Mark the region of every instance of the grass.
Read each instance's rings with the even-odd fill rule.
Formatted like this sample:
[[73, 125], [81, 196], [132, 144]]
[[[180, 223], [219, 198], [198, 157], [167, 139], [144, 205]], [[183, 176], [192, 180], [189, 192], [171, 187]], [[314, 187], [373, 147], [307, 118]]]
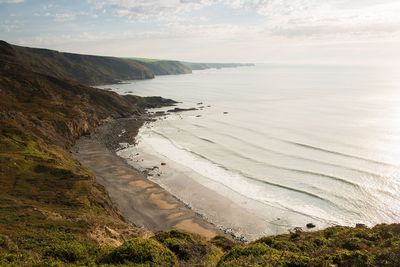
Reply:
[[105, 197], [102, 193], [95, 194], [96, 185], [93, 175], [72, 158], [70, 154], [61, 147], [46, 143], [43, 139], [10, 126], [2, 130], [0, 137], [1, 150], [0, 155], [1, 168], [0, 217], [0, 265], [21, 266], [74, 266], [106, 264], [110, 265], [145, 266], [393, 266], [397, 266], [400, 261], [400, 225], [378, 225], [371, 229], [364, 227], [332, 227], [318, 232], [303, 232], [262, 238], [248, 244], [240, 244], [221, 236], [208, 241], [200, 236], [176, 230], [156, 233], [152, 238], [146, 239], [138, 237], [129, 240], [117, 247], [102, 246], [87, 234], [96, 227], [106, 225], [123, 229], [129, 227], [115, 215], [111, 215], [104, 204]]
[[111, 116], [117, 117], [140, 112], [146, 106], [160, 105], [161, 98], [122, 97], [113, 93], [94, 89], [77, 84], [38, 74], [8, 61], [3, 62], [0, 57], [0, 167], [0, 266], [211, 266], [383, 266], [394, 267], [400, 264], [400, 224], [378, 225], [372, 228], [360, 227], [332, 227], [318, 232], [303, 232], [262, 238], [248, 244], [241, 244], [220, 236], [209, 241], [200, 236], [177, 230], [155, 233], [153, 237], [144, 238], [143, 231], [124, 222], [114, 208], [104, 188], [97, 184], [91, 171], [81, 166], [72, 156], [69, 149], [76, 138], [97, 126], [101, 120]]
[[[33, 260], [42, 267], [48, 264], [60, 264], [64, 266], [100, 265], [123, 266], [264, 266], [286, 266], [297, 267], [320, 266], [399, 266], [400, 254], [400, 242], [399, 225], [379, 225], [371, 229], [367, 228], [334, 227], [320, 231], [308, 233], [300, 233], [300, 238], [293, 240], [290, 234], [262, 238], [249, 244], [241, 244], [228, 240], [235, 245], [224, 251], [215, 245], [215, 240], [208, 241], [197, 235], [175, 230], [157, 233], [150, 238], [135, 237], [126, 241], [118, 247], [100, 246], [82, 239], [78, 240], [72, 236], [61, 231], [50, 239], [50, 234], [40, 233], [45, 235], [40, 241], [37, 237], [26, 241], [36, 243], [40, 242], [41, 249], [35, 251], [26, 246], [17, 245], [12, 239], [4, 235], [0, 235], [0, 263], [6, 263], [17, 266], [26, 264], [29, 260]], [[334, 234], [323, 243], [315, 241], [323, 239], [327, 232]], [[356, 235], [364, 235], [365, 238], [355, 239]], [[374, 241], [368, 240], [374, 235]], [[221, 243], [221, 238], [217, 236], [219, 243]], [[344, 245], [350, 242], [351, 246]]]

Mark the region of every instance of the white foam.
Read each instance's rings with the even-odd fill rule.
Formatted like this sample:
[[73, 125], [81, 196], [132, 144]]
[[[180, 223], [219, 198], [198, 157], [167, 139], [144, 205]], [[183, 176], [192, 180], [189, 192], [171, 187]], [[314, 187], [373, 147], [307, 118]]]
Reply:
[[[167, 159], [173, 162], [175, 169], [182, 169], [182, 166], [190, 170], [187, 174], [203, 185], [229, 198], [237, 198], [238, 194], [245, 198], [246, 205], [243, 205], [243, 200], [239, 201], [233, 200], [238, 204], [251, 209], [251, 205], [255, 205], [260, 206], [260, 202], [264, 208], [261, 212], [266, 213], [270, 212], [272, 208], [280, 210], [281, 213], [291, 213], [290, 217], [297, 217], [292, 221], [317, 220], [324, 224], [343, 224], [348, 222], [333, 214], [315, 205], [302, 203], [298, 192], [293, 192], [291, 196], [281, 196], [284, 189], [269, 187], [270, 191], [266, 190], [266, 185], [257, 183], [250, 181], [241, 175], [223, 168], [214, 163], [192, 153], [175, 142], [161, 136], [150, 129], [142, 129], [139, 134], [138, 148], [152, 154], [156, 157], [162, 157], [164, 161]], [[260, 212], [260, 209], [255, 208], [254, 212]], [[298, 202], [292, 200], [297, 197]]]

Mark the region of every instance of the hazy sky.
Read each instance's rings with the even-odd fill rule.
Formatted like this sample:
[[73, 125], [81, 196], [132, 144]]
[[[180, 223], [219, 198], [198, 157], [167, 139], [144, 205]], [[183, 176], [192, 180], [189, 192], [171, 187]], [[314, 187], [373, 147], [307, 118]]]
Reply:
[[158, 0], [62, 0], [58, 1], [44, 0], [0, 0], [0, 38], [15, 44], [84, 53], [120, 56], [130, 56], [189, 60], [193, 61], [284, 62], [307, 63], [391, 63], [400, 61], [400, 0]]

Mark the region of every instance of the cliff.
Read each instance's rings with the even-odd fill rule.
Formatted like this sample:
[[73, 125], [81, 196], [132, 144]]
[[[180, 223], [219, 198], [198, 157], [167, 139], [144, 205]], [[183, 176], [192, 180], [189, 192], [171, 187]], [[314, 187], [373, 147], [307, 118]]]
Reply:
[[36, 72], [52, 76], [57, 78], [74, 80], [87, 85], [106, 84], [116, 83], [125, 80], [149, 79], [154, 78], [154, 73], [142, 63], [136, 60], [112, 57], [85, 55], [66, 53], [45, 49], [31, 48], [12, 45], [0, 40], [0, 51], [5, 51], [1, 54], [3, 57], [12, 55], [14, 60], [20, 64], [25, 66]]
[[187, 74], [192, 73], [192, 69], [185, 64], [182, 63], [178, 61], [166, 60], [155, 60], [151, 61], [144, 61], [143, 64], [148, 68], [156, 75], [170, 75], [183, 74]]
[[8, 265], [9, 254], [12, 259], [21, 255], [30, 259], [26, 261], [22, 260], [13, 264], [31, 266], [33, 260], [50, 248], [53, 244], [76, 242], [91, 245], [100, 244], [119, 245], [128, 237], [149, 235], [147, 231], [126, 224], [111, 202], [105, 189], [97, 183], [91, 171], [82, 167], [80, 163], [73, 159], [69, 149], [77, 138], [90, 132], [104, 120], [110, 117], [116, 118], [143, 113], [145, 108], [174, 103], [173, 101], [155, 97], [149, 99], [132, 96], [121, 96], [115, 93], [89, 87], [72, 80], [65, 80], [33, 71], [36, 67], [31, 67], [32, 61], [25, 65], [21, 63], [20, 55], [14, 47], [1, 44], [0, 49], [0, 266]]
[[[69, 77], [62, 79], [54, 72], [46, 73], [40, 56], [33, 56], [29, 62], [21, 60], [21, 55], [14, 46], [1, 43], [0, 48], [0, 266], [224, 266], [400, 266], [400, 224], [378, 225], [370, 229], [360, 224], [355, 228], [338, 226], [315, 232], [303, 232], [296, 230], [289, 234], [262, 238], [248, 244], [241, 243], [219, 236], [207, 241], [203, 237], [175, 230], [152, 234], [143, 229], [136, 228], [126, 223], [112, 204], [105, 189], [96, 183], [94, 175], [71, 156], [70, 147], [79, 136], [89, 133], [104, 120], [110, 117], [115, 118], [144, 113], [144, 108], [170, 104], [174, 102], [157, 97], [145, 98], [130, 96], [122, 96], [83, 85]], [[97, 66], [86, 65], [87, 72], [97, 72]]]
[[152, 79], [156, 75], [167, 75], [188, 74], [195, 70], [202, 70], [212, 68], [229, 68], [247, 66], [252, 66], [255, 64], [229, 63], [199, 63], [183, 62], [171, 60], [159, 60], [111, 57], [78, 54], [61, 52], [47, 49], [23, 47], [9, 44], [4, 41], [0, 41], [0, 55], [4, 61], [11, 56], [13, 60], [27, 67], [35, 72], [55, 77], [61, 79], [73, 80], [88, 85], [110, 84], [128, 80]]

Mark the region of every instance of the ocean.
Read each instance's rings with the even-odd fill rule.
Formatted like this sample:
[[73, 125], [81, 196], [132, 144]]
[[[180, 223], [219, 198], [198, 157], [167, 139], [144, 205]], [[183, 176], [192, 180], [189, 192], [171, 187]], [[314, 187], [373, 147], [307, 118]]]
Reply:
[[[137, 138], [138, 144], [119, 151], [134, 167], [143, 169], [158, 166], [157, 173], [148, 175], [150, 179], [158, 183], [203, 216], [222, 228], [244, 235], [251, 239], [267, 234], [283, 233], [295, 227], [302, 227], [306, 231], [306, 223], [313, 223], [318, 229], [333, 225], [353, 225], [361, 223], [369, 226], [380, 223], [400, 222], [400, 69], [385, 67], [358, 66], [290, 65], [259, 64], [253, 67], [202, 70], [185, 75], [159, 76], [152, 80], [130, 81], [123, 84], [102, 86], [118, 93], [145, 96], [160, 95], [180, 102], [177, 107], [187, 108], [194, 107], [198, 110], [170, 114], [146, 125], [141, 129]], [[232, 203], [229, 209], [226, 203]], [[210, 199], [207, 192], [213, 195]]]

